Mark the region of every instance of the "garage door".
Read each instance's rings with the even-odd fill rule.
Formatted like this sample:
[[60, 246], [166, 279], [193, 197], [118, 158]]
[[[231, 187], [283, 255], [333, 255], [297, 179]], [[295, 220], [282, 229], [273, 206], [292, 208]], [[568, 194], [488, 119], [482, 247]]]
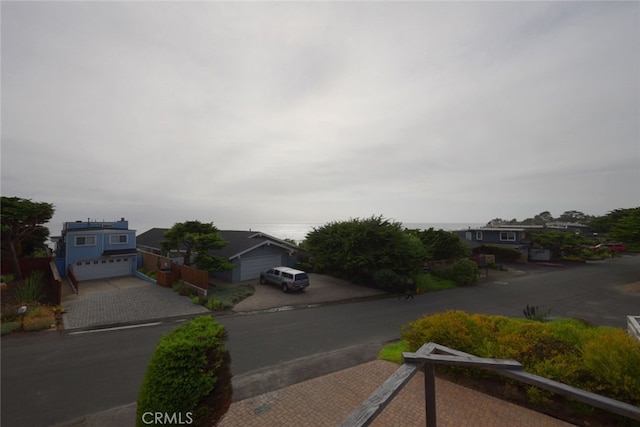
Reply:
[[78, 280], [86, 280], [131, 275], [131, 257], [112, 257], [114, 258], [79, 261], [73, 265], [73, 270]]
[[258, 257], [254, 257], [241, 259], [240, 279], [241, 281], [259, 278], [261, 271], [265, 271], [273, 267], [281, 265], [281, 257], [280, 253], [275, 255], [271, 255]]

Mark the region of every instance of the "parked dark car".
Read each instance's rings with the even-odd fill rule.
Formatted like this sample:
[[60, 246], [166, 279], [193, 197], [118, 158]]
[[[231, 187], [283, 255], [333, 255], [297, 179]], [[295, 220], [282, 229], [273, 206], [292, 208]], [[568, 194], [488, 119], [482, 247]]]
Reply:
[[294, 269], [282, 266], [272, 268], [265, 272], [261, 272], [260, 277], [260, 283], [263, 284], [271, 283], [280, 286], [283, 292], [288, 292], [294, 290], [303, 290], [309, 286], [309, 279], [307, 275], [304, 271]]

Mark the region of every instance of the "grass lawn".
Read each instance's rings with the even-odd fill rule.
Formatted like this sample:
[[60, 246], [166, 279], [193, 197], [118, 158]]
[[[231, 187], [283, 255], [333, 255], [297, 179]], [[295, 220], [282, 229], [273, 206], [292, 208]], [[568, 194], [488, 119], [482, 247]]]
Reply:
[[429, 274], [421, 274], [416, 279], [416, 283], [417, 289], [421, 290], [424, 292], [430, 292], [454, 288], [457, 286], [453, 281], [440, 278], [436, 276]]
[[390, 343], [383, 347], [378, 355], [378, 359], [389, 361], [400, 365], [404, 363], [404, 361], [402, 353], [411, 351], [408, 344], [405, 340], [401, 340], [396, 342]]

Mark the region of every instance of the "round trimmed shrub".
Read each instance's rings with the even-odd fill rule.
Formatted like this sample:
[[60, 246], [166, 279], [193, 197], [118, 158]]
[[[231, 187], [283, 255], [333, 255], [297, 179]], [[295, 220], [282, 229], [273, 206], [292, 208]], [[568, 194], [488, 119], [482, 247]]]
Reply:
[[206, 426], [215, 425], [224, 415], [230, 406], [232, 397], [230, 362], [229, 352], [223, 347], [228, 335], [223, 326], [217, 323], [209, 316], [203, 316], [187, 322], [162, 338], [150, 361], [138, 396], [136, 424], [140, 427], [150, 425], [149, 421], [161, 415], [163, 425], [183, 425], [187, 423], [194, 426]]

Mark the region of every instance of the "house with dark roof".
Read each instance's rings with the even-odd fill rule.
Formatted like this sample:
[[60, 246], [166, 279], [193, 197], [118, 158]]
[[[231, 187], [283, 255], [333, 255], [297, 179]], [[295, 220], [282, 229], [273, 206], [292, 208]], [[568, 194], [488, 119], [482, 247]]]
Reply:
[[487, 245], [498, 246], [508, 248], [515, 249], [521, 252], [525, 261], [529, 255], [528, 236], [526, 228], [498, 227], [486, 227], [472, 228], [470, 227], [466, 229], [456, 231], [460, 239], [467, 243], [474, 253], [478, 252], [481, 247]]
[[[298, 249], [295, 245], [264, 233], [253, 231], [237, 231], [221, 230], [220, 235], [228, 244], [222, 249], [210, 251], [211, 255], [224, 258], [235, 265], [234, 269], [224, 272], [210, 272], [212, 276], [231, 282], [237, 282], [259, 278], [260, 272], [276, 266], [294, 266], [296, 262], [296, 254]], [[162, 254], [161, 246], [163, 235], [167, 228], [154, 228], [137, 236], [137, 250], [158, 254]]]

